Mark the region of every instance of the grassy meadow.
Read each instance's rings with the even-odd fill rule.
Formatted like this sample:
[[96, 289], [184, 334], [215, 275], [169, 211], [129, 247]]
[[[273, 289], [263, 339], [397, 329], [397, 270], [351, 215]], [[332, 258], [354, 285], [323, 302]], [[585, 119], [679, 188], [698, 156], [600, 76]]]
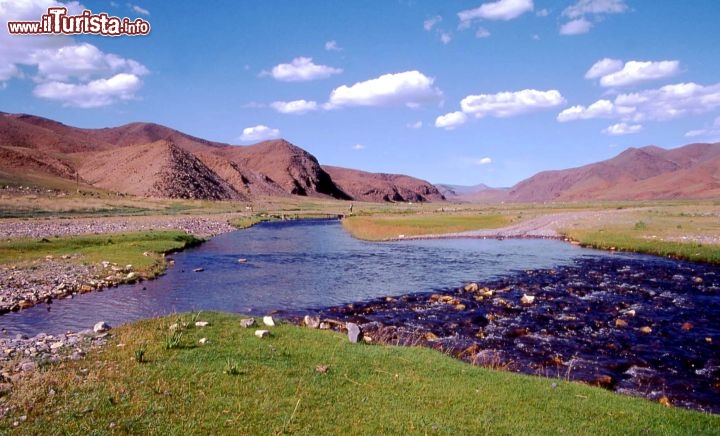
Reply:
[[[255, 328], [241, 328], [238, 314], [200, 313], [145, 320], [113, 330], [108, 345], [79, 361], [46, 366], [21, 382], [1, 403], [17, 406], [8, 417], [0, 421], [0, 433], [15, 431], [25, 434], [334, 434], [537, 434], [715, 434], [720, 425], [720, 416], [678, 409], [564, 380], [525, 376], [471, 366], [430, 349], [351, 344], [343, 334], [285, 325], [270, 328], [270, 337], [260, 339], [254, 335]], [[194, 327], [195, 320], [210, 322], [208, 327]]]

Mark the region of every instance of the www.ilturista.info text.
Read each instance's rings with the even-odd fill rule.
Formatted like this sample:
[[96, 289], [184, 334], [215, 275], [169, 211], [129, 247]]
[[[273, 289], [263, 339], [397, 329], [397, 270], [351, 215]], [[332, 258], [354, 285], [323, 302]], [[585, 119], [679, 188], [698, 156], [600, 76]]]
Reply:
[[134, 35], [147, 35], [150, 31], [150, 23], [140, 18], [131, 21], [129, 18], [110, 17], [107, 13], [94, 14], [89, 10], [85, 10], [79, 15], [68, 16], [66, 7], [49, 7], [46, 14], [42, 15], [40, 21], [11, 21], [7, 23], [9, 33], [23, 35], [40, 34], [96, 34], [108, 36]]

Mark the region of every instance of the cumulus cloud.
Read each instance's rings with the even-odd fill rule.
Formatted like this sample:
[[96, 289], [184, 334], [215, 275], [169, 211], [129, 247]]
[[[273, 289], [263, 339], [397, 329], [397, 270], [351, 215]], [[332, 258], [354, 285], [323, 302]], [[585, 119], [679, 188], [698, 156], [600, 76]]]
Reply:
[[615, 106], [610, 100], [599, 100], [587, 107], [580, 105], [573, 106], [564, 110], [557, 116], [557, 121], [564, 122], [583, 119], [604, 118], [610, 118], [616, 115], [615, 112]]
[[687, 137], [720, 137], [720, 116], [714, 119], [714, 121], [710, 127], [701, 129], [693, 130], [686, 132], [684, 136]]
[[589, 21], [584, 18], [580, 18], [568, 22], [562, 25], [560, 29], [560, 35], [575, 35], [587, 33], [591, 30], [592, 25]]
[[37, 66], [40, 80], [50, 80], [63, 81], [73, 77], [88, 80], [91, 76], [105, 73], [124, 72], [138, 76], [143, 75], [149, 72], [145, 66], [131, 59], [126, 59], [113, 54], [106, 54], [93, 45], [86, 43], [75, 45], [67, 46], [57, 49], [49, 49], [37, 50], [29, 55], [29, 59]]
[[417, 70], [392, 74], [386, 74], [374, 79], [356, 83], [351, 86], [343, 85], [333, 90], [325, 109], [332, 109], [340, 107], [359, 106], [401, 106], [416, 107], [422, 104], [438, 102], [442, 97], [442, 93], [439, 88], [433, 86], [434, 78], [428, 77]]
[[423, 22], [423, 28], [427, 31], [431, 31], [436, 25], [442, 21], [442, 17], [438, 15], [427, 19]]
[[473, 21], [478, 19], [493, 20], [501, 20], [506, 21], [514, 19], [525, 13], [533, 10], [534, 6], [532, 0], [497, 0], [497, 1], [485, 3], [478, 7], [473, 9], [464, 10], [458, 13], [461, 27], [467, 27]]
[[[317, 65], [312, 62], [312, 58], [302, 57], [297, 57], [289, 63], [276, 65], [269, 73], [272, 77], [279, 81], [285, 81], [289, 82], [300, 81], [309, 81], [327, 78], [333, 75], [342, 73], [343, 69], [322, 65]], [[263, 75], [269, 74], [268, 73], [264, 72]]]
[[678, 61], [674, 60], [671, 61], [665, 60], [656, 62], [650, 61], [629, 61], [624, 64], [623, 68], [617, 71], [604, 75], [600, 78], [600, 84], [604, 87], [614, 87], [634, 85], [641, 82], [674, 76], [679, 70], [680, 66]]
[[480, 159], [479, 158], [476, 162], [476, 165], [487, 165], [492, 163], [493, 162], [491, 158], [489, 157], [485, 157]]
[[[135, 99], [134, 93], [141, 87], [142, 83], [139, 77], [149, 73], [148, 69], [137, 61], [112, 54], [103, 52], [90, 43], [76, 43], [72, 37], [59, 35], [36, 35], [29, 37], [19, 37], [11, 35], [7, 32], [0, 32], [0, 87], [7, 87], [10, 79], [32, 79], [35, 84], [33, 95], [61, 102], [65, 106], [83, 107], [87, 108], [107, 105], [118, 101]], [[52, 0], [25, 0], [10, 2], [0, 2], [0, 22], [4, 28], [8, 21], [37, 21], [51, 7], [66, 7], [69, 15], [78, 15], [86, 8], [78, 2], [63, 3]]]
[[331, 40], [326, 42], [324, 46], [326, 51], [343, 51], [342, 47], [339, 46], [335, 40]]
[[579, 105], [563, 110], [557, 117], [557, 121], [564, 122], [584, 119], [607, 118], [615, 118], [627, 123], [638, 123], [646, 121], [661, 121], [678, 118], [689, 115], [708, 112], [720, 106], [720, 83], [705, 86], [690, 82], [663, 86], [657, 89], [652, 89], [634, 93], [618, 94], [612, 102], [608, 100], [600, 100], [587, 107]]
[[134, 94], [141, 85], [140, 79], [133, 74], [120, 73], [108, 79], [102, 79], [94, 80], [88, 83], [80, 84], [67, 83], [55, 81], [40, 84], [34, 89], [33, 94], [39, 97], [62, 102], [64, 106], [71, 106], [83, 108], [90, 108], [110, 105], [119, 100], [130, 100], [134, 98]]
[[148, 10], [137, 5], [130, 4], [131, 9], [135, 12], [142, 15], [150, 15], [150, 13]]
[[595, 63], [586, 73], [585, 76], [586, 79], [595, 79], [609, 74], [614, 73], [623, 69], [623, 62], [620, 60], [608, 58], [603, 58]]
[[643, 126], [639, 124], [628, 124], [623, 122], [611, 125], [602, 131], [602, 133], [612, 136], [616, 136], [632, 134], [640, 132], [642, 130]]
[[573, 19], [590, 14], [596, 15], [605, 14], [614, 14], [626, 12], [628, 8], [624, 0], [579, 0], [578, 2], [568, 7], [563, 11], [562, 15]]
[[456, 127], [465, 123], [467, 119], [467, 115], [463, 112], [459, 111], [454, 112], [443, 115], [437, 117], [435, 123], [435, 127], [439, 128], [443, 128], [447, 130], [452, 130]]
[[257, 126], [248, 127], [243, 129], [243, 132], [239, 139], [243, 141], [260, 141], [264, 140], [273, 139], [280, 137], [280, 131], [277, 129], [271, 128], [264, 125], [255, 125]]
[[299, 100], [286, 102], [282, 101], [277, 101], [270, 104], [270, 106], [278, 112], [285, 114], [303, 114], [308, 112], [317, 110], [318, 106], [317, 102], [313, 101]]
[[358, 151], [362, 150], [366, 148], [364, 145], [358, 143], [352, 146], [352, 149]]
[[495, 94], [490, 94], [470, 95], [461, 100], [461, 107], [463, 112], [467, 114], [472, 114], [479, 118], [489, 115], [496, 117], [509, 117], [525, 113], [556, 107], [565, 103], [565, 100], [559, 91], [555, 90], [542, 91], [531, 89], [526, 89], [521, 91], [511, 92], [502, 92]]
[[476, 38], [486, 38], [491, 36], [491, 33], [486, 29], [482, 27], [481, 27], [479, 28], [478, 28], [475, 34]]
[[625, 13], [628, 9], [625, 0], [579, 0], [574, 4], [566, 8], [561, 14], [571, 20], [561, 26], [560, 30], [560, 34], [565, 35], [576, 35], [589, 32], [593, 24], [586, 18], [589, 16], [595, 17], [595, 21], [601, 20], [603, 15]]
[[423, 122], [421, 121], [415, 121], [417, 122], [405, 124], [407, 128], [415, 129], [419, 129], [422, 128], [423, 124]]

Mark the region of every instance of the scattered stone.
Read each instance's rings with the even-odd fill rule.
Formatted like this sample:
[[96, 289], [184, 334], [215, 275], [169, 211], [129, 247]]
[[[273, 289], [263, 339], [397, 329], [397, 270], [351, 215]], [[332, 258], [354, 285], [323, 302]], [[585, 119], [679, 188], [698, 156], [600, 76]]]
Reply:
[[256, 330], [255, 332], [255, 336], [259, 338], [264, 338], [269, 337], [270, 332], [267, 330]]
[[205, 345], [209, 343], [209, 342], [208, 338], [204, 338], [206, 337], [199, 339], [199, 343], [202, 345]]
[[254, 325], [255, 325], [255, 319], [253, 318], [243, 318], [245, 319], [241, 319], [240, 322], [241, 327], [246, 328], [248, 328]]
[[328, 372], [329, 368], [329, 366], [327, 365], [317, 365], [315, 369], [316, 372], [321, 374], [325, 374]]
[[130, 281], [138, 279], [137, 278], [137, 273], [133, 272], [127, 273], [126, 280]]
[[247, 261], [247, 259], [245, 258], [242, 258], [238, 259], [238, 262], [241, 263], [246, 263]]
[[681, 329], [684, 331], [689, 331], [693, 329], [694, 327], [694, 325], [690, 322], [686, 322], [682, 324]]
[[313, 329], [317, 329], [319, 328], [321, 323], [320, 318], [315, 316], [305, 315], [304, 320], [303, 318], [304, 325], [308, 327]]
[[103, 333], [109, 331], [112, 327], [103, 321], [100, 321], [94, 325], [93, 330], [96, 333]]
[[667, 407], [671, 407], [672, 404], [667, 396], [663, 395], [658, 401], [660, 404]]
[[196, 268], [195, 269], [194, 267], [193, 272], [203, 272], [204, 270], [204, 268], [200, 267]]
[[276, 325], [272, 316], [264, 316], [263, 318], [263, 322], [265, 325], [271, 327]]
[[639, 329], [639, 330], [641, 333], [646, 334], [652, 333], [652, 328], [648, 326], [644, 326]]
[[195, 326], [198, 327], [205, 327], [209, 326], [209, 322], [205, 321], [197, 321], [196, 323], [195, 321]]
[[615, 322], [615, 327], [620, 328], [624, 328], [628, 326], [628, 325], [627, 321], [618, 318]]
[[326, 322], [321, 322], [319, 326], [319, 329], [323, 330], [327, 330], [331, 329], [331, 324], [330, 324]]
[[523, 297], [521, 299], [521, 303], [525, 305], [529, 305], [533, 304], [535, 300], [535, 296], [524, 294], [523, 293]]
[[634, 317], [636, 315], [636, 311], [637, 310], [631, 309], [624, 312], [622, 313], [627, 316]]
[[346, 329], [347, 327], [349, 341], [352, 343], [358, 343], [362, 338], [362, 329], [356, 324], [350, 322], [346, 324]]
[[479, 288], [478, 284], [473, 282], [466, 285], [463, 288], [465, 292], [476, 292], [480, 289]]

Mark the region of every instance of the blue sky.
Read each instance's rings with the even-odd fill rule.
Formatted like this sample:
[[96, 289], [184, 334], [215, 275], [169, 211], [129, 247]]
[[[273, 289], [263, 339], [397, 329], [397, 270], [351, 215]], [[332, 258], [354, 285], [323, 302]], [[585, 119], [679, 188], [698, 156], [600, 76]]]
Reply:
[[[0, 111], [30, 113], [80, 127], [99, 128], [139, 121], [159, 123], [205, 139], [242, 145], [280, 136], [314, 154], [321, 163], [379, 172], [404, 173], [438, 183], [509, 186], [540, 171], [577, 166], [612, 157], [626, 148], [654, 144], [668, 149], [693, 142], [720, 142], [720, 41], [717, 26], [720, 4], [717, 0], [671, 1], [643, 0], [381, 0], [168, 2], [159, 0], [57, 2], [53, 0], [0, 0]], [[74, 15], [85, 9], [118, 17], [142, 18], [152, 25], [147, 36], [53, 35], [10, 35], [5, 24], [9, 20], [39, 20], [48, 7], [64, 5]]]

